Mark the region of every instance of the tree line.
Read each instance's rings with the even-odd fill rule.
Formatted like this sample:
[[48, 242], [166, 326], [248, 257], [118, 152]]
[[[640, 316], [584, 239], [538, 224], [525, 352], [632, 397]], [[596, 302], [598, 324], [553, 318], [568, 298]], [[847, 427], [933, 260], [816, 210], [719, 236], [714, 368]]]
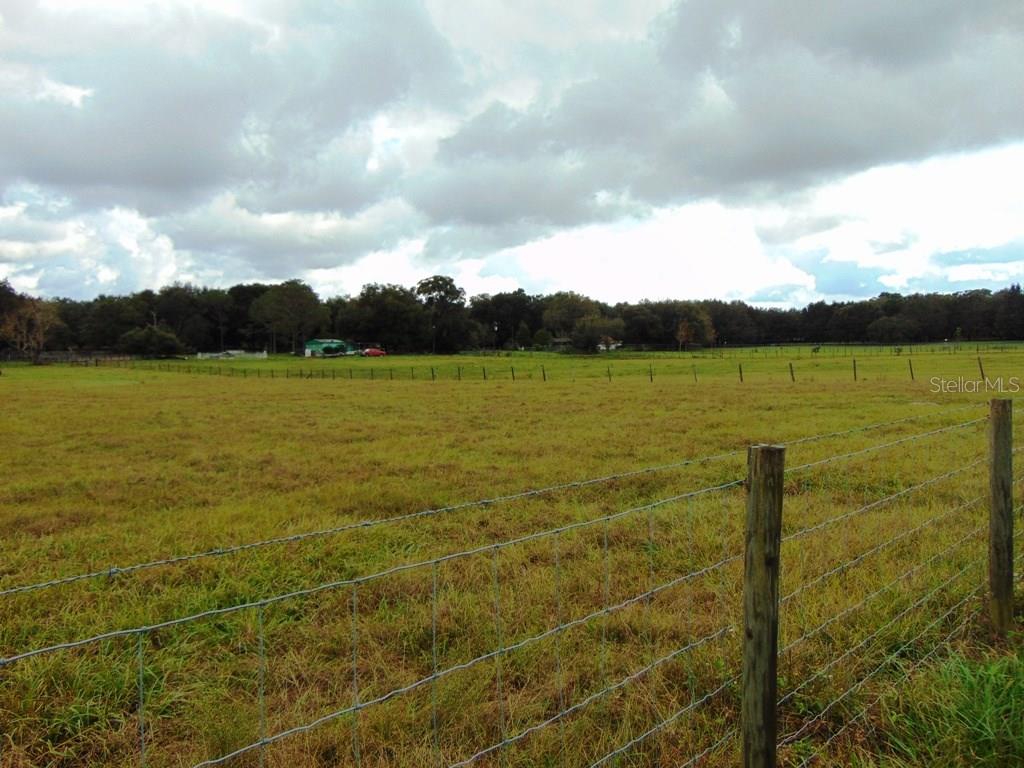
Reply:
[[721, 345], [810, 342], [869, 342], [897, 344], [950, 340], [1024, 339], [1024, 296], [1016, 283], [1000, 291], [973, 290], [950, 294], [933, 293], [906, 295], [885, 292], [871, 299], [849, 302], [816, 302], [799, 309], [761, 308], [739, 301], [646, 301], [610, 305], [574, 292], [532, 295], [522, 290], [470, 297], [449, 277], [438, 274], [410, 287], [391, 284], [368, 284], [356, 295], [322, 299], [300, 279], [277, 284], [245, 283], [222, 289], [180, 283], [121, 296], [101, 295], [91, 300], [43, 299], [16, 292], [6, 280], [0, 282], [0, 351], [36, 358], [44, 351], [116, 352], [167, 357], [188, 352], [242, 349], [301, 354], [307, 338], [326, 337], [379, 345], [392, 352], [432, 352], [444, 354], [477, 349], [553, 348], [589, 352], [620, 345], [650, 349], [684, 349]]

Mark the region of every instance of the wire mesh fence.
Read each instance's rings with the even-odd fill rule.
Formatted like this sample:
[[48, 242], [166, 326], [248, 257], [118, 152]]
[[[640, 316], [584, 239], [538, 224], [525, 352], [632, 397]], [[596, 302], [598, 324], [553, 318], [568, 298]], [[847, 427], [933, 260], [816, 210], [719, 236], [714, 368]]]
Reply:
[[[5, 587], [0, 697], [10, 763], [176, 766], [329, 764], [362, 766], [725, 765], [737, 760], [742, 642], [745, 477], [741, 450], [481, 500], [123, 566]], [[798, 765], [833, 747], [893, 675], [908, 672], [955, 636], [984, 584], [984, 417], [893, 435], [918, 421], [912, 417], [789, 441], [790, 451], [808, 453], [786, 470], [779, 668], [780, 757]], [[271, 552], [283, 565], [301, 557], [295, 547], [348, 535], [382, 535], [382, 527], [438, 524], [479, 530], [478, 542], [437, 552], [283, 591], [266, 584], [264, 597], [188, 591], [205, 567], [254, 551]], [[139, 623], [59, 637], [61, 627], [42, 629], [37, 612], [54, 606], [43, 596], [76, 588], [99, 610], [109, 600], [138, 602]], [[574, 516], [528, 532], [507, 529], [517, 517], [497, 515], [499, 505], [552, 505], [552, 496], [567, 496]], [[685, 469], [675, 488], [622, 486]], [[611, 488], [637, 503], [619, 505]], [[840, 449], [822, 450], [833, 439]]]

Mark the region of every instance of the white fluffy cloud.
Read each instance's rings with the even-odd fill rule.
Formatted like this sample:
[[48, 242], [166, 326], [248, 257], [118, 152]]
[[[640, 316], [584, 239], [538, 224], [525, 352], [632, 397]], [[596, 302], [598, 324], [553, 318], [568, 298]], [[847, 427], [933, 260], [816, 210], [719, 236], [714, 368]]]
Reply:
[[470, 291], [576, 289], [609, 301], [664, 296], [712, 296], [787, 303], [899, 290], [993, 287], [1024, 272], [1024, 218], [1013, 185], [1023, 167], [1024, 114], [1009, 94], [1024, 92], [1024, 17], [1016, 0], [845, 3], [829, 0], [808, 15], [796, 0], [767, 4], [750, 0], [643, 0], [633, 3], [477, 3], [470, 14], [453, 0], [367, 0], [335, 5], [307, 2], [29, 0], [0, 6], [0, 274], [26, 290], [82, 296], [192, 279], [216, 284], [303, 276], [324, 292], [356, 292], [364, 282], [409, 282], [440, 271], [454, 276]]

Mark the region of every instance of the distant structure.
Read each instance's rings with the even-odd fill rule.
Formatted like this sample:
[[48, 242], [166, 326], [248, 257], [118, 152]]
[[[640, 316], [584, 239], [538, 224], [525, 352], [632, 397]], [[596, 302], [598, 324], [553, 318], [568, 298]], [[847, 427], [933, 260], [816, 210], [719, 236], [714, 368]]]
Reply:
[[224, 350], [226, 351], [208, 353], [200, 352], [196, 354], [197, 359], [267, 359], [268, 353], [265, 351], [254, 352], [241, 350]]
[[360, 348], [354, 343], [338, 339], [311, 339], [306, 342], [304, 351], [305, 357], [335, 357], [349, 355], [356, 355], [360, 353]]

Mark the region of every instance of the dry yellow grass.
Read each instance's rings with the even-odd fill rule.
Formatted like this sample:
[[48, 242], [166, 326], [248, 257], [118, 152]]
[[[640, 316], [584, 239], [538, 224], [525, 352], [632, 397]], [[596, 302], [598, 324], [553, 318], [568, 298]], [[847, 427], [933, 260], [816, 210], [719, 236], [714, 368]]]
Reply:
[[[744, 477], [745, 447], [913, 417], [910, 421], [794, 445], [788, 450], [788, 467], [877, 446], [984, 416], [983, 395], [934, 395], [924, 381], [896, 379], [897, 358], [855, 383], [837, 366], [790, 383], [788, 375], [735, 382], [727, 360], [696, 387], [682, 375], [537, 380], [348, 381], [234, 378], [100, 368], [8, 368], [1, 379], [0, 457], [3, 588], [178, 554], [369, 520], [567, 481], [730, 452], [726, 458], [516, 501], [494, 504], [0, 598], [0, 653], [6, 654], [265, 598], [481, 547], [479, 553], [378, 578], [355, 588], [348, 586], [150, 632], [143, 639], [147, 766], [189, 766], [247, 745], [260, 738], [261, 633], [264, 647], [266, 734], [275, 734], [347, 707], [353, 703], [353, 635], [359, 699], [365, 702], [429, 676], [435, 668], [469, 665], [436, 682], [240, 756], [231, 765], [447, 766], [538, 724], [620, 680], [626, 684], [475, 763], [482, 766], [587, 766], [636, 738], [617, 760], [621, 766], [681, 765], [737, 725], [735, 684], [704, 700], [739, 670], [740, 564], [736, 560], [603, 616], [600, 611], [742, 551], [743, 490], [734, 487], [493, 550], [488, 545], [600, 517]], [[864, 646], [794, 695], [782, 711], [782, 732], [797, 729], [919, 631], [927, 632], [897, 656], [901, 661], [925, 653], [967, 615], [961, 611], [929, 629], [928, 623], [982, 584], [985, 505], [965, 505], [984, 490], [984, 467], [978, 466], [783, 544], [783, 594], [868, 551], [861, 561], [789, 599], [782, 609], [782, 646], [838, 614], [841, 618], [782, 655], [780, 693], [785, 694], [860, 642]], [[0, 670], [2, 765], [127, 765], [140, 763], [136, 639], [130, 636], [21, 661]], [[785, 533], [797, 532], [984, 457], [984, 424], [974, 424], [790, 473], [787, 489]], [[831, 710], [783, 756], [794, 762], [893, 680], [887, 664], [879, 679]], [[730, 740], [700, 764], [732, 764], [736, 745]], [[970, 375], [973, 356], [950, 357], [943, 372]], [[638, 670], [695, 641], [699, 646], [630, 680]], [[841, 739], [832, 758], [840, 764], [863, 746]], [[643, 733], [693, 702], [694, 708], [646, 738]], [[991, 364], [1006, 376], [1019, 359], [1014, 352]], [[592, 613], [593, 618], [535, 641], [529, 639]], [[475, 663], [478, 656], [518, 643], [521, 648]], [[917, 608], [913, 604], [948, 579], [949, 583]]]

